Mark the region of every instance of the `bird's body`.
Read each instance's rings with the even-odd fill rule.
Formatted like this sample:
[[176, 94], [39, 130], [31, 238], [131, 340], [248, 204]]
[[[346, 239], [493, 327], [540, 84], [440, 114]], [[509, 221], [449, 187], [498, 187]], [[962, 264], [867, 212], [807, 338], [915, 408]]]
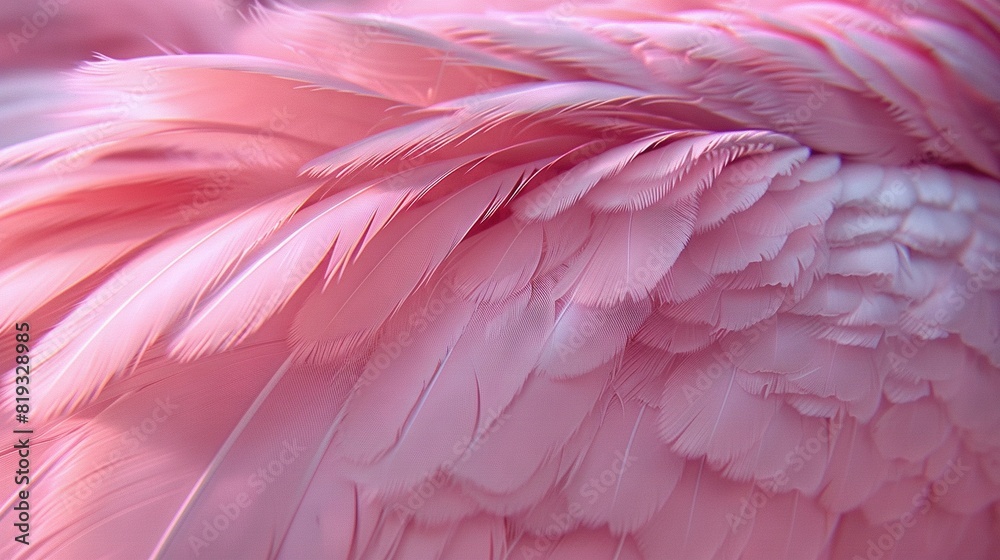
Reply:
[[[685, 8], [559, 6], [545, 13], [399, 16], [389, 4], [380, 16], [280, 8], [261, 13], [223, 42], [226, 54], [183, 54], [90, 63], [71, 78], [76, 96], [60, 101], [72, 125], [0, 151], [0, 284], [4, 333], [30, 323], [32, 480], [31, 545], [4, 540], [5, 558], [238, 558], [953, 559], [1000, 558], [1000, 64], [1000, 12], [994, 2], [969, 0], [892, 7], [833, 3]], [[14, 425], [14, 372], [4, 379], [4, 422]], [[8, 531], [15, 521], [16, 487], [2, 514]], [[16, 471], [17, 450], [4, 449], [3, 469]], [[14, 364], [13, 344], [0, 351]]]

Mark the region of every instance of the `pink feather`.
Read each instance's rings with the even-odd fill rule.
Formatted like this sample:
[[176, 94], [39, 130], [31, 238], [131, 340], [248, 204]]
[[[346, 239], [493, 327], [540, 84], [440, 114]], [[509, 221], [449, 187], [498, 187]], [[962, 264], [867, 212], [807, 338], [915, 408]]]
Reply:
[[1000, 141], [1000, 10], [991, 0], [923, 0], [918, 2], [657, 0], [436, 2], [191, 0], [154, 6], [128, 0], [17, 0], [0, 8], [0, 310], [1, 414], [9, 437], [2, 447], [4, 558], [195, 558], [743, 560], [1000, 559]]

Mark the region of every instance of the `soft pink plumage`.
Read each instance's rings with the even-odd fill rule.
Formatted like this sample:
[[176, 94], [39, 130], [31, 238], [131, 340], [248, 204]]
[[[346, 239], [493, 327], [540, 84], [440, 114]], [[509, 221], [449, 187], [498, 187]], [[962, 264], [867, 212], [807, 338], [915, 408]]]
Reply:
[[[99, 30], [60, 44], [52, 27], [0, 57], [11, 92], [0, 106], [0, 276], [3, 364], [14, 364], [13, 324], [31, 323], [31, 545], [14, 542], [16, 486], [4, 506], [2, 556], [11, 558], [568, 559], [995, 559], [1000, 557], [1000, 9], [994, 1], [664, 3], [641, 0], [601, 6], [563, 3], [542, 12], [443, 13], [431, 4], [364, 4], [369, 16], [342, 5], [310, 10], [276, 7], [239, 19], [242, 1], [172, 3], [120, 35]], [[54, 3], [58, 29], [78, 31], [98, 2]], [[15, 429], [13, 370], [1, 385], [4, 426]], [[111, 56], [75, 70], [64, 93], [59, 73], [91, 50]], [[0, 8], [8, 38], [34, 7]], [[0, 468], [9, 485], [18, 454], [4, 443]]]

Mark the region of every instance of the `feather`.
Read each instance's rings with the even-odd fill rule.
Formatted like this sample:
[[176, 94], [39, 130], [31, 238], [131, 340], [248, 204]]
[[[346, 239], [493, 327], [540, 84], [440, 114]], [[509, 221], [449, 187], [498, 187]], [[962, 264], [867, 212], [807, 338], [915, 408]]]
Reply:
[[[473, 454], [455, 467], [454, 474], [486, 490], [494, 492], [510, 492], [526, 483], [544, 461], [555, 453], [559, 447], [567, 441], [596, 403], [605, 383], [605, 378], [610, 367], [602, 366], [587, 374], [566, 380], [556, 380], [543, 376], [530, 376], [521, 393], [503, 413], [504, 424], [490, 434]], [[545, 426], [545, 430], [534, 430], [535, 436], [526, 441], [519, 437], [526, 430], [532, 430], [539, 426]], [[511, 454], [507, 452], [516, 440], [521, 453]], [[557, 409], [540, 405], [554, 402], [567, 403]], [[559, 401], [565, 395], [575, 395], [573, 399]]]
[[[267, 26], [264, 31], [283, 46], [288, 45], [291, 49], [275, 49], [266, 43], [257, 47], [269, 55], [287, 58], [375, 91], [389, 98], [420, 106], [474, 94], [483, 83], [495, 87], [538, 80], [548, 72], [543, 66], [520, 63], [488, 54], [442, 38], [410, 21], [362, 14], [354, 15], [313, 12], [298, 12], [282, 8], [263, 13]], [[363, 48], [359, 46], [357, 29], [365, 29]], [[329, 45], [347, 45], [342, 49], [332, 49]], [[394, 80], [384, 80], [386, 75], [394, 76]]]
[[[342, 355], [363, 337], [368, 335], [396, 310], [399, 301], [407, 297], [426, 280], [477, 222], [487, 217], [516, 189], [522, 181], [543, 163], [536, 163], [508, 170], [447, 195], [397, 219], [379, 233], [357, 258], [331, 286], [331, 290], [314, 289], [313, 304], [300, 310], [291, 334], [300, 356], [323, 360]], [[377, 293], [380, 297], [368, 297]]]
[[[400, 316], [411, 319], [397, 335], [388, 339], [365, 366], [365, 372], [346, 406], [346, 413], [337, 430], [343, 441], [338, 442], [338, 451], [345, 457], [358, 462], [372, 462], [394, 445], [414, 407], [431, 384], [435, 374], [440, 375], [441, 365], [467, 325], [475, 308], [467, 301], [441, 308], [440, 312], [434, 314], [431, 307], [436, 302], [440, 305], [448, 297], [442, 285], [429, 287], [425, 296], [412, 302]], [[407, 347], [406, 360], [393, 359], [400, 352], [391, 343]], [[389, 390], [379, 390], [384, 386]]]
[[738, 214], [717, 228], [694, 236], [691, 240], [688, 250], [694, 265], [703, 270], [712, 274], [719, 274], [739, 271], [745, 268], [751, 263], [774, 259], [788, 238], [787, 234], [768, 235], [754, 231], [752, 224], [753, 218]]
[[[191, 359], [206, 352], [221, 350], [236, 344], [253, 332], [268, 318], [280, 309], [328, 255], [330, 264], [328, 277], [339, 270], [386, 225], [399, 210], [415, 200], [422, 192], [375, 183], [352, 192], [345, 191], [310, 206], [298, 214], [247, 262], [236, 276], [224, 285], [205, 302], [174, 341], [173, 351], [177, 356]], [[415, 171], [413, 180], [425, 190], [454, 170], [453, 163]]]
[[887, 466], [881, 459], [866, 426], [860, 424], [852, 419], [844, 420], [842, 428], [832, 440], [825, 487], [820, 496], [820, 504], [834, 512], [843, 512], [855, 508], [873, 494], [885, 481]]
[[[687, 461], [684, 472], [674, 491], [663, 507], [654, 517], [654, 521], [639, 531], [637, 540], [641, 551], [648, 557], [682, 560], [709, 559], [714, 558], [732, 532], [732, 519], [739, 519], [742, 502], [750, 496], [751, 487], [722, 478], [708, 468], [703, 461]], [[745, 539], [746, 535], [737, 535]]]
[[902, 222], [895, 238], [909, 246], [926, 254], [937, 256], [949, 254], [963, 245], [968, 239], [972, 232], [972, 224], [968, 217], [963, 214], [934, 209], [919, 205], [910, 210]]
[[665, 197], [670, 201], [681, 200], [698, 194], [714, 181], [724, 167], [737, 157], [789, 146], [791, 142], [777, 135], [752, 131], [738, 134], [711, 134], [682, 137], [662, 147], [639, 156], [620, 172], [599, 182], [592, 190], [585, 195], [585, 200], [596, 209], [608, 211], [637, 210], [644, 208]]
[[0, 318], [0, 324], [11, 326], [20, 317], [27, 316], [69, 289], [98, 273], [110, 262], [114, 262], [140, 246], [152, 236], [144, 238], [110, 238], [107, 234], [87, 238], [75, 246], [66, 247], [61, 256], [55, 258], [51, 255], [24, 260], [18, 265], [7, 269], [0, 273], [0, 288], [14, 303]]
[[632, 213], [601, 214], [595, 217], [591, 235], [580, 257], [574, 261], [563, 283], [572, 300], [587, 305], [605, 305], [618, 303], [628, 298], [636, 299], [647, 297], [657, 283], [675, 262], [693, 231], [697, 208], [695, 203], [689, 200], [667, 208], [652, 208]]
[[630, 403], [622, 407], [612, 406], [604, 412], [597, 432], [586, 454], [567, 482], [568, 499], [583, 509], [578, 515], [584, 524], [597, 526], [607, 523], [611, 531], [617, 534], [632, 532], [642, 526], [663, 504], [672, 492], [683, 471], [684, 462], [681, 457], [669, 451], [659, 438], [656, 427], [656, 410], [638, 403]]
[[543, 246], [543, 228], [536, 224], [520, 224], [505, 221], [471, 238], [456, 249], [455, 258], [448, 265], [445, 274], [453, 276], [452, 284], [461, 297], [488, 303], [497, 303], [525, 287], [535, 275], [542, 256]]
[[[52, 373], [41, 381], [37, 390], [48, 403], [49, 415], [75, 408], [90, 401], [113, 376], [117, 375], [184, 312], [192, 307], [214, 285], [231, 272], [233, 266], [283, 222], [302, 202], [303, 192], [294, 192], [270, 202], [222, 219], [178, 237], [158, 250], [152, 250], [124, 267], [55, 329], [50, 332], [36, 348], [38, 359]], [[176, 288], [186, 281], [193, 288], [185, 291]], [[136, 324], [133, 314], [144, 317], [144, 322]], [[105, 336], [106, 331], [124, 333], [115, 337]], [[88, 363], [86, 369], [76, 369], [79, 363]], [[72, 384], [60, 381], [76, 378]], [[192, 283], [191, 270], [197, 273]]]
[[[396, 429], [397, 439], [374, 466], [359, 478], [374, 487], [393, 488], [418, 482], [415, 477], [430, 476], [438, 467], [450, 471], [456, 464], [466, 461], [498, 430], [506, 423], [504, 412], [527, 380], [539, 353], [543, 334], [551, 326], [553, 311], [548, 291], [542, 287], [516, 295], [497, 312], [489, 307], [474, 313], [466, 330], [442, 358], [407, 415], [404, 423]], [[389, 387], [378, 387], [383, 391], [390, 389], [401, 373], [390, 371], [383, 375]], [[366, 414], [380, 414], [384, 423], [391, 413], [366, 410]], [[342, 437], [354, 439], [360, 436], [344, 432]], [[484, 347], [484, 340], [496, 341], [488, 347]], [[524, 338], [533, 342], [522, 344]]]
[[883, 456], [890, 459], [902, 458], [912, 462], [921, 461], [932, 451], [944, 442], [950, 431], [943, 411], [931, 399], [923, 399], [912, 403], [898, 404], [886, 409], [875, 422], [872, 429], [873, 438]]
[[[274, 343], [241, 350], [229, 355], [209, 358], [197, 366], [146, 360], [135, 375], [146, 383], [132, 387], [131, 398], [114, 400], [88, 418], [46, 449], [38, 449], [52, 458], [33, 468], [32, 489], [55, 496], [54, 488], [64, 489], [61, 500], [43, 501], [34, 523], [51, 537], [32, 542], [32, 549], [46, 555], [98, 556], [104, 553], [92, 536], [110, 537], [117, 524], [135, 514], [152, 523], [132, 523], [134, 537], [121, 545], [128, 556], [149, 556], [161, 531], [182, 501], [184, 489], [196, 481], [200, 468], [208, 463], [246, 407], [288, 354]], [[206, 371], [215, 373], [195, 386], [188, 376]], [[191, 552], [188, 542], [184, 542], [184, 551]], [[227, 399], [216, 397], [225, 391]], [[212, 504], [216, 509], [222, 502]]]
[[523, 219], [550, 219], [575, 203], [604, 179], [616, 175], [649, 148], [674, 136], [661, 134], [609, 149], [588, 159], [588, 165], [577, 166], [544, 183], [512, 204], [513, 212]]
[[684, 457], [693, 458], [707, 456], [710, 465], [721, 467], [748, 450], [758, 440], [777, 409], [778, 400], [749, 394], [735, 382], [736, 376], [731, 366], [706, 352], [702, 352], [683, 361], [668, 380], [664, 390], [659, 421], [661, 438], [671, 443], [671, 448]]
[[543, 345], [536, 366], [538, 373], [562, 379], [583, 374], [607, 362], [619, 354], [651, 311], [648, 301], [627, 299], [612, 307], [594, 307], [572, 302], [564, 302], [555, 319], [551, 329], [546, 332]]
[[749, 558], [820, 559], [828, 537], [833, 534], [835, 525], [830, 514], [807, 497], [798, 492], [778, 493], [770, 497], [753, 518], [752, 523], [752, 535], [742, 550], [742, 557]]

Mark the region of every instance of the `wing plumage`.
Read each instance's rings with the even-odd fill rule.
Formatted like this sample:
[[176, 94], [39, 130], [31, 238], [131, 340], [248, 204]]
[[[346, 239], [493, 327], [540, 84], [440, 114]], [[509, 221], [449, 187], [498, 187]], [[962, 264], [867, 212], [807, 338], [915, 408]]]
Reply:
[[[255, 13], [224, 54], [153, 56], [91, 63], [72, 78], [79, 97], [61, 102], [73, 126], [0, 149], [0, 287], [18, 300], [0, 314], [4, 326], [31, 318], [33, 423], [38, 447], [32, 547], [0, 543], [11, 558], [85, 558], [106, 554], [110, 535], [132, 534], [116, 555], [132, 557], [363, 558], [851, 559], [879, 552], [886, 558], [995, 558], [1000, 550], [1000, 258], [1000, 14], [991, 2], [925, 2], [903, 15], [855, 3], [771, 2], [759, 9], [689, 1], [700, 10], [671, 11], [636, 0], [619, 9], [581, 6], [567, 14], [426, 15], [403, 18], [284, 8]], [[6, 469], [18, 459], [8, 448], [0, 456]]]

